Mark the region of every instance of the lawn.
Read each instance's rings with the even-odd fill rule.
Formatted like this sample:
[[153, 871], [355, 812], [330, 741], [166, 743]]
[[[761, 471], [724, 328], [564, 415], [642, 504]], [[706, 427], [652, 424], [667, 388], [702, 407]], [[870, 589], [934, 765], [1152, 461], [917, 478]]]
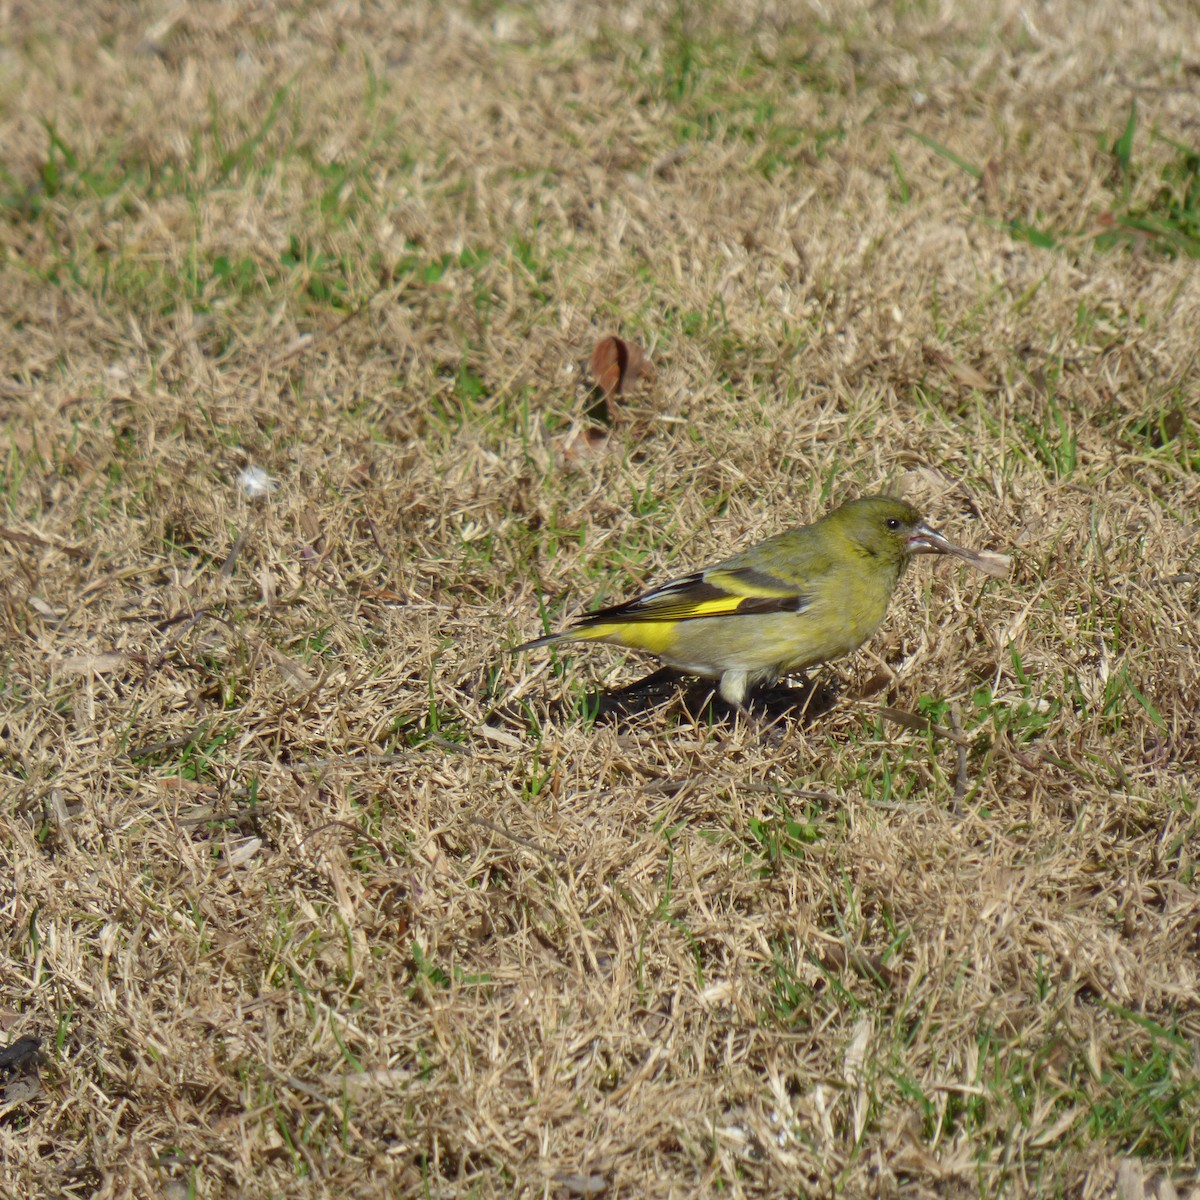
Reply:
[[[0, 1192], [9, 1197], [595, 1197], [1200, 1197], [1200, 24], [1187, 3], [650, 4], [66, 3], [0, 5], [0, 932], [0, 1048], [36, 1036], [42, 1058], [0, 1067]], [[509, 652], [571, 618], [879, 490], [904, 494], [955, 541], [1014, 556], [1005, 579], [926, 557], [905, 573], [884, 626], [863, 650], [820, 671], [816, 702], [755, 721], [723, 719], [694, 685], [623, 692], [655, 664], [608, 647]], [[648, 369], [610, 396], [596, 386], [592, 349], [611, 335], [645, 351]]]

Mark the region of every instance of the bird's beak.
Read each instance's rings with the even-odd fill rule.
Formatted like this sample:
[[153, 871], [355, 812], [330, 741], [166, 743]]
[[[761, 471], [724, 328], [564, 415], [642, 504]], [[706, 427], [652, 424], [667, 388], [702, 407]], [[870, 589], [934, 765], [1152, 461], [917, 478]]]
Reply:
[[934, 553], [945, 553], [965, 555], [970, 553], [952, 543], [943, 535], [922, 521], [914, 527], [906, 542], [909, 554]]
[[1009, 556], [990, 551], [977, 551], [954, 544], [923, 521], [916, 525], [906, 541], [909, 555], [928, 553], [949, 554], [960, 558], [976, 568], [994, 577], [1003, 577], [1008, 575], [1011, 563]]

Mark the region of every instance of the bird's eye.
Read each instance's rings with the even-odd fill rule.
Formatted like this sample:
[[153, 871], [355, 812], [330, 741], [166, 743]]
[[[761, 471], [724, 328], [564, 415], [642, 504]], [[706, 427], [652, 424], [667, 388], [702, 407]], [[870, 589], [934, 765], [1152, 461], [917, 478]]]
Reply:
[[886, 519], [886, 525], [889, 530], [898, 530], [901, 526], [901, 521], [896, 517]]

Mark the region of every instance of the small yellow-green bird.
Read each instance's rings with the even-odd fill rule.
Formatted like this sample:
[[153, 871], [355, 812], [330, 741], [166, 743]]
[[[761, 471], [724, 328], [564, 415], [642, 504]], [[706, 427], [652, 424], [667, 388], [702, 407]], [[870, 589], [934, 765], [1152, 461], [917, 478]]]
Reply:
[[848, 501], [813, 524], [783, 532], [714, 565], [672, 581], [618, 605], [581, 615], [572, 628], [522, 644], [517, 652], [562, 642], [604, 642], [650, 653], [681, 672], [718, 679], [720, 696], [741, 710], [751, 689], [854, 651], [872, 636], [882, 621], [898, 579], [912, 555], [927, 553], [956, 554], [993, 575], [1002, 556], [981, 554], [955, 545], [927, 524], [917, 509], [901, 499], [880, 495]]

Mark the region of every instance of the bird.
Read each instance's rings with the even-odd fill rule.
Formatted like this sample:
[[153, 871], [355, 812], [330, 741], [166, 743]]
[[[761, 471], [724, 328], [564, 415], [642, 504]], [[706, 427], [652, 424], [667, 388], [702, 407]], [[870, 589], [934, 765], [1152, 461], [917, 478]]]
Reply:
[[874, 634], [882, 622], [899, 578], [913, 556], [931, 553], [956, 555], [995, 575], [998, 556], [957, 546], [928, 524], [916, 506], [890, 495], [873, 495], [847, 501], [812, 524], [784, 531], [717, 563], [657, 586], [627, 601], [580, 615], [570, 628], [528, 641], [514, 649], [514, 653], [560, 644], [598, 641], [648, 653], [679, 672], [717, 680], [719, 696], [735, 709], [745, 712], [751, 691], [855, 651]]

